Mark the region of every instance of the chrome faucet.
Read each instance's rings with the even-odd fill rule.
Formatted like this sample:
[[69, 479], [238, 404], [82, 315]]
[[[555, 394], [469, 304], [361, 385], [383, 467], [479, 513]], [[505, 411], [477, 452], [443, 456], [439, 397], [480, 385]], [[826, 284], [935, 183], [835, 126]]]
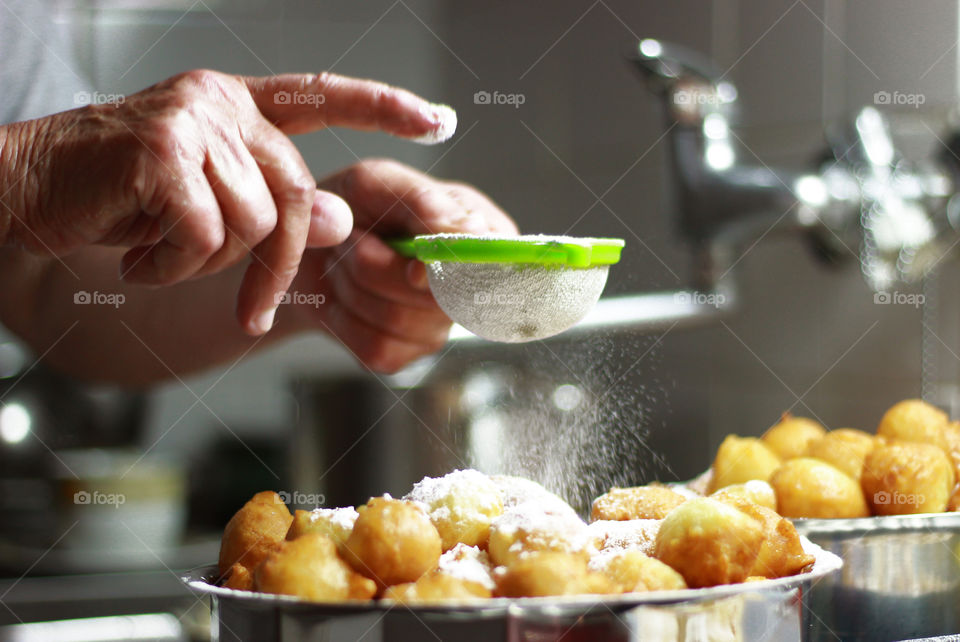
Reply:
[[[708, 323], [734, 309], [738, 296], [734, 267], [746, 247], [768, 233], [785, 232], [805, 237], [817, 257], [832, 265], [856, 259], [868, 284], [879, 293], [903, 283], [915, 283], [932, 270], [960, 241], [960, 152], [960, 130], [948, 138], [942, 149], [920, 164], [908, 162], [897, 152], [886, 117], [871, 105], [863, 108], [848, 122], [826, 128], [824, 151], [806, 173], [738, 160], [738, 151], [745, 147], [730, 125], [739, 100], [736, 88], [710, 60], [680, 45], [644, 38], [627, 59], [641, 71], [650, 89], [661, 99], [665, 121], [670, 177], [669, 195], [680, 236], [691, 245], [694, 267], [692, 281], [675, 290], [645, 292], [601, 299], [594, 310], [560, 338], [598, 330], [644, 332]], [[450, 338], [471, 340], [474, 336], [456, 325]]]
[[858, 255], [866, 279], [875, 290], [884, 290], [899, 282], [915, 282], [938, 262], [946, 248], [956, 240], [960, 206], [947, 207], [960, 177], [960, 133], [951, 139], [955, 149], [945, 151], [934, 161], [918, 165], [909, 164], [897, 153], [885, 117], [873, 107], [863, 107], [851, 123], [828, 132], [829, 149], [822, 157], [826, 161], [805, 174], [738, 162], [736, 148], [744, 146], [729, 125], [738, 100], [736, 89], [710, 61], [682, 46], [645, 38], [630, 57], [648, 81], [648, 86], [661, 98], [668, 130], [671, 193], [681, 235], [693, 245], [697, 269], [695, 287], [706, 291], [716, 288], [722, 276], [727, 274], [740, 246], [774, 229], [801, 232], [811, 240], [818, 256], [832, 261]]

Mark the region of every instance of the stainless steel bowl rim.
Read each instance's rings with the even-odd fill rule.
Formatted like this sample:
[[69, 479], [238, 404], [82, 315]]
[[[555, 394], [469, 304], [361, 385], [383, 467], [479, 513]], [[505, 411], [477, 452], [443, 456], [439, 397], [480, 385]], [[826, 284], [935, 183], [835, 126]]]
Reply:
[[791, 520], [802, 535], [858, 534], [868, 535], [910, 531], [929, 531], [933, 529], [960, 528], [960, 513], [951, 512], [947, 513], [938, 513], [879, 516], [845, 519], [828, 519], [796, 518]]
[[[494, 616], [517, 612], [527, 613], [534, 611], [545, 614], [561, 614], [573, 611], [586, 612], [597, 606], [612, 608], [654, 604], [695, 603], [742, 594], [791, 589], [820, 579], [840, 569], [844, 563], [838, 556], [801, 537], [804, 550], [815, 557], [814, 567], [806, 573], [777, 579], [676, 591], [660, 591], [609, 596], [562, 596], [527, 598], [486, 598], [473, 603], [428, 604], [405, 607], [417, 612], [463, 612], [478, 615], [488, 614]], [[183, 573], [180, 578], [189, 588], [200, 593], [247, 602], [253, 607], [275, 606], [284, 608], [307, 609], [318, 613], [326, 611], [339, 613], [381, 611], [385, 612], [397, 607], [396, 603], [385, 600], [328, 603], [307, 601], [293, 596], [244, 591], [217, 586], [207, 581], [218, 575], [217, 565], [206, 565]]]

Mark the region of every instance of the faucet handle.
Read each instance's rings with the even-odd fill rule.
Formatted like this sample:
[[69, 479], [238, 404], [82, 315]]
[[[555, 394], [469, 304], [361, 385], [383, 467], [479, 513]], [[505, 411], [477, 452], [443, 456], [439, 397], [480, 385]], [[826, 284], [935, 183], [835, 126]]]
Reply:
[[723, 79], [723, 74], [708, 58], [681, 45], [648, 38], [640, 41], [635, 50], [627, 56], [644, 75], [650, 87], [664, 98], [669, 114], [681, 124], [698, 124], [710, 113], [722, 111], [736, 100], [737, 92], [733, 84]]
[[637, 64], [642, 71], [651, 76], [665, 81], [669, 81], [685, 77], [693, 77], [712, 84], [718, 84], [721, 80], [722, 74], [713, 62], [701, 54], [680, 45], [649, 38], [640, 41], [628, 58]]

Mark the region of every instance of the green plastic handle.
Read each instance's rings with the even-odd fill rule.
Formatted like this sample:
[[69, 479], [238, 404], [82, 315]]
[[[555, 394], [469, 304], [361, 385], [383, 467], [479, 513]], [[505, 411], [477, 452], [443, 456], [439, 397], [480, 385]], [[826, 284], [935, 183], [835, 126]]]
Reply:
[[583, 238], [566, 241], [540, 236], [490, 237], [439, 235], [424, 235], [411, 238], [395, 238], [386, 240], [387, 244], [404, 257], [417, 259], [424, 262], [456, 262], [479, 263], [534, 264], [583, 268], [601, 265], [611, 265], [619, 262], [624, 243], [623, 239], [605, 238]]
[[395, 238], [391, 239], [383, 239], [387, 244], [398, 253], [406, 258], [417, 258], [417, 252], [414, 238]]

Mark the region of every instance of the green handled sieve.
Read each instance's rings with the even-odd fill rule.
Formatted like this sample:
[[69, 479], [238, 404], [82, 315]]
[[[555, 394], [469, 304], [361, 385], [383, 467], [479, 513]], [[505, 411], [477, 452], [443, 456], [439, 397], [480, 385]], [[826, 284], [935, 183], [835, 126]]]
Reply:
[[404, 239], [391, 239], [386, 242], [404, 257], [420, 259], [426, 266], [430, 288], [439, 305], [451, 319], [477, 335], [490, 340], [510, 343], [537, 340], [558, 334], [580, 321], [593, 307], [603, 291], [610, 265], [618, 263], [624, 243], [623, 239], [533, 235], [517, 236], [483, 236], [460, 234], [436, 234]]

